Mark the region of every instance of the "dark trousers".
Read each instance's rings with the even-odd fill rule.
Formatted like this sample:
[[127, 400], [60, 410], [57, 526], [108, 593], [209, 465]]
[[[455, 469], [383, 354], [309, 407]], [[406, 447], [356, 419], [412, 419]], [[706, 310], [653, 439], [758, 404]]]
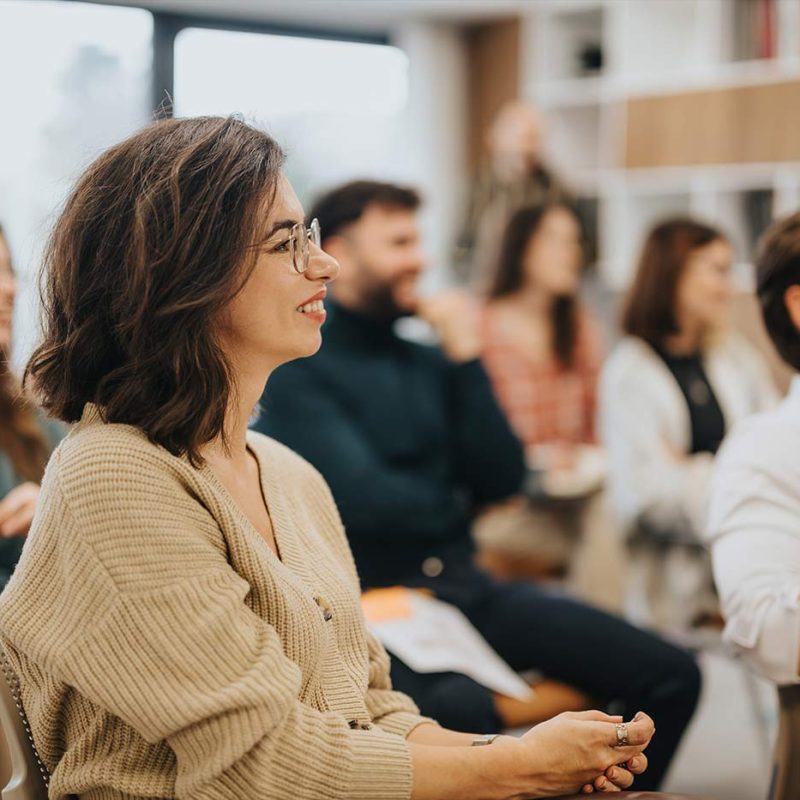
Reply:
[[[639, 709], [653, 717], [657, 731], [647, 752], [650, 764], [647, 772], [636, 780], [636, 789], [647, 790], [658, 788], [695, 709], [701, 685], [700, 671], [691, 655], [653, 635], [636, 628], [618, 618], [527, 582], [495, 580], [469, 564], [448, 567], [439, 578], [415, 577], [405, 582], [409, 587], [433, 589], [437, 597], [458, 607], [501, 657], [516, 671], [536, 669], [547, 677], [570, 685], [589, 695], [597, 705], [630, 720]], [[498, 732], [502, 724], [494, 708], [491, 692], [466, 676], [452, 673], [418, 674], [393, 657], [392, 677], [395, 688], [412, 696], [423, 713], [437, 719], [444, 727], [471, 732], [483, 733]]]

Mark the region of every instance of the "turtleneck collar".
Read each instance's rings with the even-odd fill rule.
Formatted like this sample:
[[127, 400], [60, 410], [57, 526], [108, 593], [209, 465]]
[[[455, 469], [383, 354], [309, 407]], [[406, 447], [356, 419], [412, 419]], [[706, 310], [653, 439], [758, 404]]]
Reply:
[[328, 317], [323, 329], [323, 340], [327, 339], [365, 346], [384, 345], [397, 339], [394, 330], [394, 321], [382, 320], [344, 307], [331, 300], [327, 300], [326, 305]]

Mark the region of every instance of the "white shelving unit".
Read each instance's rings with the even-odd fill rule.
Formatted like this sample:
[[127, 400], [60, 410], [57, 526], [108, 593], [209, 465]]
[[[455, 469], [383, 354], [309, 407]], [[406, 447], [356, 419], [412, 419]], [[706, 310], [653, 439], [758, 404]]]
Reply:
[[737, 249], [742, 285], [747, 286], [753, 239], [760, 231], [752, 230], [755, 210], [763, 216], [765, 202], [775, 216], [800, 208], [800, 163], [734, 164], [676, 168], [626, 169], [624, 165], [625, 100], [701, 89], [763, 84], [800, 77], [800, 0], [776, 0], [774, 21], [775, 45], [771, 58], [755, 58], [742, 44], [742, 14], [752, 13], [753, 0], [538, 0], [524, 4], [522, 55], [523, 59], [522, 95], [534, 101], [547, 117], [547, 148], [550, 162], [581, 195], [597, 199], [599, 239], [598, 269], [612, 290], [626, 287], [646, 230], [655, 221], [673, 213], [692, 213], [725, 229]]

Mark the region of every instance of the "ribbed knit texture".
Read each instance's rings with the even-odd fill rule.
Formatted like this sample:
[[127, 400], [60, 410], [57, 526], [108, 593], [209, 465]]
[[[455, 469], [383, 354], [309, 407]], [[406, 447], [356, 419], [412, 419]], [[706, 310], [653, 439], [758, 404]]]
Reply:
[[251, 432], [248, 441], [260, 464], [262, 482], [281, 556], [279, 560], [207, 467], [199, 469], [153, 444], [136, 428], [102, 422], [93, 406], [52, 457], [41, 488], [40, 506], [19, 565], [0, 601], [1, 636], [21, 680], [23, 699], [38, 750], [52, 774], [51, 799], [73, 794], [92, 800], [130, 800], [137, 798], [378, 800], [410, 797], [412, 774], [406, 735], [423, 720], [407, 696], [391, 691], [386, 651], [365, 629], [359, 601], [358, 580], [337, 511], [325, 482], [309, 464], [275, 441]]

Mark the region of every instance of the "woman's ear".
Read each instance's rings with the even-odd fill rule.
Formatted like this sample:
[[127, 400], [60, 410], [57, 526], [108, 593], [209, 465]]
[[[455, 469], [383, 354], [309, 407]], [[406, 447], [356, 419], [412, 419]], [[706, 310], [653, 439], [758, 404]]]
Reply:
[[784, 295], [784, 300], [787, 310], [792, 321], [799, 334], [800, 334], [800, 283], [787, 288]]

